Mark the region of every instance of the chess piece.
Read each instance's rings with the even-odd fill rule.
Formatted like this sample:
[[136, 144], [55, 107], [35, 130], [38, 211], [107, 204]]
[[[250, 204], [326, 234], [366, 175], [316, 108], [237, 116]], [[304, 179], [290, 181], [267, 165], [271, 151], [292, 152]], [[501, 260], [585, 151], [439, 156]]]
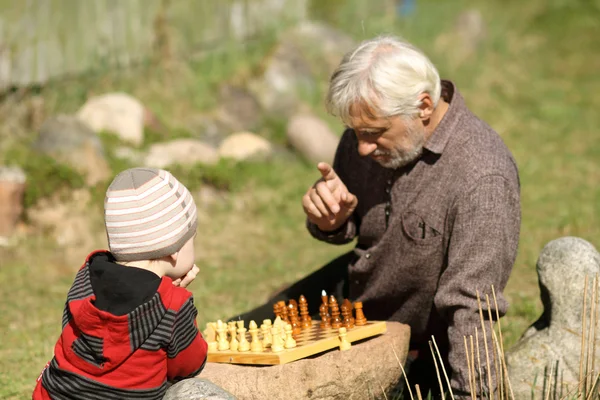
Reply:
[[286, 338], [285, 343], [285, 348], [288, 349], [296, 347], [296, 342], [292, 336], [292, 325], [288, 323], [285, 327]]
[[[262, 352], [263, 350], [263, 345], [259, 339], [258, 338], [258, 328], [256, 323], [253, 319], [251, 322], [250, 320], [249, 328], [248, 332], [249, 332], [251, 336], [250, 351], [253, 352]], [[264, 324], [261, 326], [265, 326]]]
[[280, 352], [284, 350], [284, 345], [283, 340], [281, 337], [281, 333], [280, 326], [274, 324], [272, 328], [271, 327], [272, 341], [271, 349], [273, 353], [275, 353]]
[[216, 339], [216, 324], [213, 322], [208, 322], [204, 331], [203, 332], [203, 336], [205, 339], [208, 345], [208, 350], [211, 351], [217, 351], [218, 345]]
[[327, 306], [328, 306], [328, 298], [326, 293], [325, 290], [322, 290], [321, 299], [322, 299], [322, 303]]
[[345, 351], [350, 349], [351, 347], [351, 343], [347, 340], [346, 335], [347, 337], [347, 332], [346, 328], [342, 327], [340, 327], [338, 332], [339, 332], [340, 345], [339, 346], [340, 351]]
[[239, 343], [236, 336], [236, 331], [237, 329], [235, 325], [235, 322], [231, 323], [229, 323], [229, 328], [228, 326], [230, 336], [229, 347], [230, 351], [238, 351]]
[[224, 351], [229, 349], [229, 343], [227, 340], [227, 333], [226, 329], [227, 329], [226, 325], [220, 320], [218, 320], [217, 323], [217, 329], [216, 329], [218, 337], [218, 347], [217, 347], [219, 351]]
[[239, 342], [238, 351], [242, 352], [249, 351], [250, 349], [250, 344], [247, 340], [246, 335], [246, 329], [244, 326], [244, 322], [245, 321], [241, 320], [236, 322], [238, 327], [237, 329], [238, 337]]
[[351, 319], [350, 315], [351, 311], [348, 309], [347, 304], [343, 303], [341, 307], [342, 317], [342, 326], [348, 330], [352, 329], [354, 327], [354, 323]]
[[319, 308], [319, 313], [321, 321], [320, 323], [320, 327], [321, 329], [325, 329], [326, 317], [328, 312], [328, 308], [327, 304], [323, 303], [322, 303]]
[[299, 301], [300, 312], [301, 318], [301, 327], [304, 329], [310, 328], [312, 325], [312, 321], [310, 318], [308, 310], [308, 304], [306, 298], [302, 295], [301, 294]]
[[261, 326], [261, 330], [263, 335], [262, 346], [265, 349], [270, 347], [272, 343], [272, 340], [270, 332], [270, 327], [266, 325], [268, 324], [263, 323]]
[[355, 324], [355, 319], [353, 318], [352, 309], [353, 311], [353, 306], [351, 301], [345, 298], [343, 303], [347, 306], [349, 314], [350, 322], [353, 328]]
[[342, 321], [340, 317], [340, 313], [338, 303], [332, 295], [330, 299], [331, 315], [331, 326], [335, 329], [339, 329], [342, 325]]
[[355, 324], [358, 326], [363, 326], [367, 324], [367, 320], [362, 310], [363, 306], [362, 302], [355, 302], [354, 304], [354, 308], [356, 312]]
[[298, 317], [298, 312], [296, 308], [295, 308], [293, 304], [288, 305], [289, 310], [290, 322], [292, 329], [293, 335], [297, 335], [301, 333], [302, 328]]
[[279, 303], [283, 303], [280, 305], [281, 315], [280, 313], [281, 319], [283, 322], [288, 323], [290, 322], [289, 319], [288, 309], [284, 301], [280, 301]]

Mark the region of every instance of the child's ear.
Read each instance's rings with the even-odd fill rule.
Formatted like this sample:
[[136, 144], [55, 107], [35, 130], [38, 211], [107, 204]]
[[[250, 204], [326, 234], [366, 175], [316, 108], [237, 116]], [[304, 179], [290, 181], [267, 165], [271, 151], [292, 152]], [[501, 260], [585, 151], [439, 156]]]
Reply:
[[170, 260], [173, 264], [177, 262], [178, 254], [178, 252], [174, 253], [169, 256], [168, 255], [169, 262]]

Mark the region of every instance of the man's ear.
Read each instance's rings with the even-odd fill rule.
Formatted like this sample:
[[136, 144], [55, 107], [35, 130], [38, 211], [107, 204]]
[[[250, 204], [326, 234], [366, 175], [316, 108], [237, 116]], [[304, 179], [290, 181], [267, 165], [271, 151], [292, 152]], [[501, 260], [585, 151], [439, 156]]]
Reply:
[[434, 109], [434, 105], [433, 101], [431, 97], [428, 93], [422, 93], [418, 98], [420, 103], [419, 108], [418, 116], [422, 121], [426, 121], [430, 119], [433, 113]]

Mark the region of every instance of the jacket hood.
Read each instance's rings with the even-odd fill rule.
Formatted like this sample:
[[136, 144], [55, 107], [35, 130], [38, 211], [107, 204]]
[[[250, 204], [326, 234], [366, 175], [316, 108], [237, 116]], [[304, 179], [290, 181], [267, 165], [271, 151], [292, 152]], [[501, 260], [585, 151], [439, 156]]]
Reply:
[[85, 264], [78, 273], [68, 295], [63, 318], [64, 331], [69, 331], [73, 340], [69, 347], [65, 345], [71, 341], [65, 341], [62, 350], [66, 359], [71, 363], [91, 375], [105, 374], [120, 365], [136, 351], [165, 319], [173, 318], [167, 313], [174, 287], [170, 278], [165, 277], [161, 278], [149, 271], [133, 267], [127, 267], [117, 263], [109, 252], [97, 252], [90, 255]]

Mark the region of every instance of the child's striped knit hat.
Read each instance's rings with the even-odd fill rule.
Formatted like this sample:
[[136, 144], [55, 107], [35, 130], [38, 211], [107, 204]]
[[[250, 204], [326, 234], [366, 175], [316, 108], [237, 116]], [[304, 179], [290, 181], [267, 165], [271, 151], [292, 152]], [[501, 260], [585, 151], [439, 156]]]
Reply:
[[195, 234], [197, 225], [197, 215], [195, 203], [187, 188], [165, 170], [146, 168], [133, 168], [122, 172], [114, 179], [107, 191], [104, 204], [105, 212], [105, 223], [108, 239], [109, 249], [117, 261], [132, 261], [156, 259], [176, 253]]

